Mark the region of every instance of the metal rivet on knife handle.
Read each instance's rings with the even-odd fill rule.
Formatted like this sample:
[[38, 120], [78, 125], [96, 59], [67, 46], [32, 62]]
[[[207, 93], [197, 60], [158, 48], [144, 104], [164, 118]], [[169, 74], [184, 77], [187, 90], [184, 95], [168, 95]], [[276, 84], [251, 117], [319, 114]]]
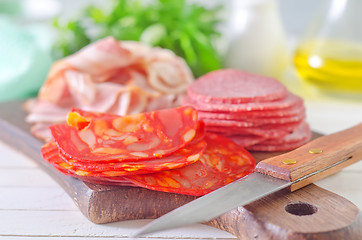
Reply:
[[319, 154], [323, 152], [323, 150], [322, 149], [312, 148], [314, 149], [310, 149], [309, 152], [309, 153], [314, 154]]
[[281, 162], [284, 164], [289, 165], [296, 164], [296, 160], [292, 159], [286, 159]]

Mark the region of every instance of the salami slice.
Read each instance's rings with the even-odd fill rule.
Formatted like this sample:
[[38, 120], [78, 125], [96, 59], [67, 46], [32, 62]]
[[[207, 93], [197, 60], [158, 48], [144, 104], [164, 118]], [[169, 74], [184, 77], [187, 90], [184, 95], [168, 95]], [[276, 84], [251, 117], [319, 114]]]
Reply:
[[[304, 108], [301, 108], [299, 112], [295, 115], [278, 117], [266, 117], [262, 116], [258, 117], [257, 115], [251, 116], [246, 115], [248, 114], [228, 114], [212, 113], [198, 112], [198, 117], [206, 122], [206, 123], [214, 125], [224, 125], [220, 123], [225, 121], [229, 122], [240, 122], [241, 124], [248, 123], [254, 126], [266, 124], [282, 124], [292, 122], [299, 122], [305, 118], [305, 113]], [[211, 124], [216, 123], [218, 124]]]
[[246, 119], [263, 118], [269, 118], [286, 117], [284, 118], [299, 116], [302, 112], [304, 115], [305, 111], [304, 104], [300, 102], [290, 107], [282, 109], [268, 110], [243, 111], [238, 112], [218, 111], [214, 111], [198, 110], [198, 117], [201, 119], [205, 118], [214, 119], [231, 119], [235, 120], [239, 119], [243, 119], [248, 118]]
[[189, 85], [187, 95], [194, 100], [210, 103], [233, 103], [266, 102], [272, 101], [284, 98], [287, 94], [287, 90], [281, 83], [274, 79], [269, 77], [261, 76], [236, 70], [229, 69], [219, 70], [207, 74], [199, 78], [194, 82]]
[[270, 139], [260, 142], [265, 145], [268, 144], [275, 145], [291, 143], [299, 142], [303, 142], [307, 140], [307, 141], [311, 139], [311, 131], [309, 125], [304, 121], [302, 121], [291, 133], [282, 138]]
[[244, 149], [225, 137], [215, 134], [207, 133], [205, 139], [207, 142], [207, 147], [201, 159], [195, 163], [184, 167], [151, 174], [134, 175], [126, 176], [125, 178], [136, 185], [153, 190], [191, 195], [204, 195], [229, 183], [247, 175], [254, 171], [255, 161], [253, 157]]
[[205, 111], [211, 111], [234, 112], [249, 112], [247, 111], [281, 110], [292, 107], [296, 106], [302, 102], [301, 98], [289, 92], [287, 97], [279, 100], [267, 102], [251, 102], [236, 104], [232, 104], [226, 103], [222, 104], [214, 103], [208, 103], [194, 100], [187, 96], [183, 98], [182, 103], [184, 105], [191, 106], [198, 110]]
[[252, 146], [261, 142], [265, 141], [266, 138], [261, 136], [253, 135], [232, 135], [227, 137], [230, 139], [240, 146], [246, 148], [250, 146]]
[[248, 150], [255, 151], [262, 151], [266, 152], [279, 151], [286, 151], [288, 150], [297, 148], [308, 142], [308, 141], [306, 138], [305, 140], [301, 140], [297, 142], [286, 143], [280, 144], [257, 144], [250, 146], [247, 147]]
[[280, 138], [285, 136], [292, 132], [299, 124], [300, 123], [290, 123], [286, 124], [270, 124], [257, 127], [232, 127], [234, 126], [229, 127], [223, 126], [224, 127], [212, 126], [206, 126], [207, 131], [222, 133], [228, 136], [239, 135], [239, 134], [246, 135], [253, 135], [260, 136], [266, 138]]
[[203, 119], [204, 122], [209, 126], [213, 126], [218, 127], [216, 126], [225, 127], [257, 127], [271, 124], [271, 125], [295, 123], [300, 123], [303, 119], [303, 117], [297, 117], [299, 118], [283, 119], [266, 119], [248, 120], [244, 121], [240, 120], [236, 120], [208, 119]]
[[99, 114], [99, 117], [85, 117], [89, 123], [86, 127], [80, 128], [75, 124], [71, 125], [65, 124], [57, 124], [50, 127], [53, 136], [60, 150], [63, 154], [69, 158], [80, 161], [102, 161], [118, 159], [147, 159], [153, 157], [161, 157], [169, 155], [189, 143], [195, 136], [198, 122], [196, 110], [190, 107], [177, 107], [179, 108], [167, 109], [146, 113], [123, 116], [105, 115]]
[[[239, 145], [248, 149], [264, 151], [283, 150], [295, 148], [306, 141], [311, 133], [309, 128], [297, 129], [301, 123], [305, 121], [306, 115], [303, 99], [290, 92], [279, 82], [275, 79], [256, 75], [236, 70], [227, 69], [212, 72], [201, 77], [189, 86], [187, 94], [182, 100], [182, 104], [186, 106], [191, 106], [197, 109], [199, 119], [204, 121], [206, 125], [207, 131], [225, 135]], [[303, 135], [301, 131], [306, 131]]]
[[285, 137], [277, 138], [270, 138], [263, 141], [260, 141], [252, 145], [246, 146], [245, 146], [248, 150], [259, 151], [284, 151], [296, 148], [308, 142], [311, 138], [311, 132], [308, 124], [304, 121], [302, 121], [290, 134], [283, 136]]

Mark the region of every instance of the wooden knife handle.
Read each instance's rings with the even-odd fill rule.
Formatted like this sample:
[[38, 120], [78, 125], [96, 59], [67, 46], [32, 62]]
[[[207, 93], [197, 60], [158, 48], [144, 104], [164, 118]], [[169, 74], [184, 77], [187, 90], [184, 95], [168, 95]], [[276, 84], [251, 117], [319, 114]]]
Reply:
[[362, 123], [351, 128], [329, 135], [320, 137], [293, 151], [264, 160], [258, 163], [256, 167], [256, 171], [265, 174], [291, 182], [297, 181], [291, 185], [290, 190], [294, 191], [315, 181], [323, 178], [337, 172], [343, 168], [356, 162], [362, 159]]

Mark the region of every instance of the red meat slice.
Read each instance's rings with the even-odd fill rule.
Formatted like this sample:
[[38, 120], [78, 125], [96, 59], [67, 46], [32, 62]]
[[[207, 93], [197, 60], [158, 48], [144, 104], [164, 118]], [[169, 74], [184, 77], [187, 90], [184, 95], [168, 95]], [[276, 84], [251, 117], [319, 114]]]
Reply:
[[223, 126], [224, 127], [214, 126], [206, 126], [207, 131], [219, 133], [221, 133], [227, 136], [240, 135], [238, 134], [245, 135], [253, 135], [260, 136], [266, 138], [281, 138], [291, 133], [299, 124], [300, 123], [290, 123], [286, 124], [271, 124], [255, 127], [232, 127], [234, 126], [229, 127]]
[[303, 121], [293, 132], [283, 137], [284, 138], [269, 139], [260, 142], [254, 145], [250, 146], [247, 147], [248, 150], [259, 151], [284, 151], [292, 149], [299, 147], [308, 142], [311, 138], [311, 132], [309, 126], [306, 122]]
[[254, 171], [255, 161], [253, 157], [243, 148], [239, 146], [229, 139], [216, 134], [207, 133], [205, 139], [207, 142], [207, 147], [201, 159], [195, 163], [181, 168], [159, 172], [151, 174], [133, 175], [125, 177], [128, 180], [138, 186], [154, 190], [168, 192], [191, 195], [204, 195], [229, 183], [247, 175]]
[[278, 144], [277, 145], [271, 144], [258, 144], [250, 146], [247, 147], [248, 150], [255, 151], [273, 152], [274, 151], [285, 151], [297, 148], [303, 145], [309, 141], [307, 140], [300, 140], [302, 141], [288, 143]]
[[256, 111], [284, 110], [295, 106], [301, 104], [302, 100], [301, 98], [291, 93], [288, 93], [287, 97], [279, 100], [267, 102], [251, 102], [236, 104], [232, 104], [226, 103], [222, 104], [214, 103], [208, 103], [194, 100], [187, 96], [182, 99], [182, 104], [187, 106], [191, 106], [198, 110], [203, 111], [208, 111], [235, 112], [239, 113], [243, 112]]
[[[77, 161], [69, 158], [60, 152], [54, 142], [44, 146], [42, 150], [43, 157], [49, 162], [58, 168], [63, 168], [63, 170], [72, 173], [73, 176], [82, 176], [93, 177], [106, 176], [104, 177], [113, 176], [121, 176], [125, 175], [147, 173], [172, 169], [182, 167], [193, 163], [199, 160], [206, 147], [206, 143], [203, 139], [205, 135], [205, 129], [204, 124], [200, 122], [195, 138], [186, 146], [170, 155], [160, 158], [143, 159], [135, 161], [130, 159], [125, 161], [115, 162], [117, 161], [91, 161], [93, 162]], [[53, 156], [49, 156], [48, 152], [52, 152], [53, 150], [55, 155], [56, 153], [58, 158], [54, 158]], [[46, 159], [53, 157], [53, 160]]]
[[292, 122], [297, 122], [303, 120], [305, 117], [305, 112], [304, 108], [300, 108], [297, 114], [288, 116], [281, 116], [283, 117], [275, 116], [271, 117], [259, 116], [256, 115], [252, 116], [248, 116], [248, 114], [241, 114], [243, 113], [237, 114], [227, 114], [213, 113], [201, 112], [203, 111], [198, 112], [198, 118], [204, 120], [207, 124], [218, 125], [216, 124], [211, 124], [214, 123], [219, 123], [220, 126], [223, 121], [240, 122], [251, 123], [256, 125], [267, 124], [280, 124]]
[[269, 119], [265, 118], [250, 120], [232, 120], [212, 119], [203, 119], [203, 120], [207, 126], [211, 126], [218, 127], [218, 126], [223, 127], [257, 127], [270, 124], [274, 125], [279, 124], [300, 123], [304, 118], [305, 117], [297, 117], [295, 118], [271, 118]]
[[197, 117], [197, 112], [192, 107], [178, 107], [180, 108], [166, 109], [142, 114], [128, 115], [123, 117], [109, 114], [103, 115], [99, 113], [99, 117], [85, 117], [89, 124], [85, 127], [79, 128], [77, 125], [72, 127], [67, 124], [57, 124], [50, 127], [53, 137], [62, 153], [69, 158], [80, 161], [98, 161], [130, 159], [148, 159], [152, 157], [161, 157], [169, 155], [181, 148], [190, 142], [195, 136], [198, 122]]
[[230, 103], [235, 104], [235, 103], [258, 102], [268, 102], [283, 98], [287, 95], [287, 89], [279, 82], [273, 78], [251, 74], [237, 70], [227, 69], [220, 70], [209, 73], [199, 78], [194, 82], [189, 85], [187, 92], [189, 97], [194, 100], [210, 103]]
[[[182, 167], [193, 163], [199, 160], [204, 151], [206, 147], [206, 141], [200, 141], [196, 143], [191, 143], [183, 148], [177, 151], [170, 155], [160, 158], [147, 159], [135, 161], [109, 162], [104, 163], [98, 162], [85, 162], [75, 161], [68, 159], [60, 153], [60, 157], [68, 164], [73, 166], [79, 170], [80, 169], [87, 173], [86, 174], [88, 176], [102, 175], [103, 176], [121, 176], [131, 174], [138, 174], [142, 171], [143, 172], [153, 172], [167, 170]], [[86, 173], [81, 173], [83, 175]]]
[[206, 143], [203, 139], [205, 135], [205, 127], [203, 122], [199, 122], [199, 126], [197, 129], [197, 133], [194, 139], [188, 144], [184, 147], [178, 150], [170, 155], [160, 158], [141, 159], [136, 161], [132, 160], [133, 159], [118, 161], [91, 161], [93, 162], [78, 161], [70, 159], [65, 156], [60, 151], [59, 156], [68, 164], [85, 171], [90, 171], [89, 175], [93, 175], [92, 172], [105, 172], [104, 174], [108, 176], [113, 175], [117, 175], [117, 171], [125, 171], [129, 172], [138, 173], [137, 171], [141, 170], [149, 172], [161, 171], [176, 168], [182, 167], [193, 163], [199, 160], [204, 151], [206, 147]]
[[268, 139], [264, 141], [260, 142], [263, 144], [270, 144], [275, 145], [291, 143], [299, 142], [307, 140], [310, 140], [311, 136], [311, 131], [309, 125], [304, 121], [302, 121], [293, 131], [293, 132], [289, 134], [282, 138], [272, 139]]
[[[305, 110], [303, 99], [290, 92], [279, 82], [275, 79], [256, 75], [236, 70], [227, 69], [212, 72], [201, 77], [196, 81], [188, 86], [187, 96], [182, 99], [182, 104], [186, 106], [191, 106], [198, 110], [198, 117], [205, 122], [207, 131], [221, 134], [228, 137], [241, 146], [251, 150], [270, 151], [289, 150], [304, 143], [311, 133], [309, 128], [297, 129], [301, 123], [305, 121]], [[301, 131], [306, 131], [303, 136]]]
[[212, 111], [198, 110], [198, 117], [201, 119], [205, 118], [214, 119], [228, 119], [232, 120], [243, 119], [248, 118], [246, 119], [263, 118], [274, 118], [281, 117], [279, 118], [286, 117], [284, 118], [290, 117], [294, 117], [300, 115], [301, 113], [305, 114], [305, 109], [303, 103], [304, 102], [299, 102], [299, 103], [287, 108], [282, 109], [270, 110], [264, 110], [244, 111], [236, 112], [216, 111]]
[[[75, 166], [66, 162], [59, 154], [59, 150], [56, 145], [54, 141], [42, 146], [41, 152], [44, 159], [58, 169], [62, 169], [62, 172], [67, 172], [76, 177], [80, 176], [79, 179], [84, 179], [84, 177], [99, 177], [120, 176], [127, 175], [136, 173], [135, 171], [127, 171], [123, 170], [103, 172], [97, 172], [89, 170], [85, 170], [80, 167]], [[142, 170], [137, 170], [137, 174], [153, 173], [153, 171]]]
[[75, 177], [85, 182], [96, 184], [116, 185], [119, 186], [131, 186], [135, 187], [136, 185], [123, 178], [119, 177], [116, 183], [112, 182], [110, 182], [106, 179], [102, 179], [98, 177], [79, 176], [64, 168], [57, 164], [61, 161], [58, 154], [58, 150], [55, 144], [51, 143], [52, 145], [42, 149], [42, 154], [44, 158], [45, 159], [50, 163], [60, 172], [68, 176]]
[[62, 155], [59, 152], [55, 142], [51, 142], [42, 148], [42, 154], [43, 158], [59, 170], [62, 169], [62, 172], [68, 172], [72, 176], [82, 179], [85, 177], [119, 177], [129, 175], [150, 173], [183, 167], [191, 164], [199, 160], [206, 147], [206, 141], [201, 141], [187, 148], [186, 148], [164, 158], [152, 159], [148, 161], [120, 163], [109, 162], [105, 164], [95, 163], [86, 166], [79, 164], [75, 164], [70, 161], [66, 161]]
[[75, 177], [86, 182], [98, 184], [102, 184], [124, 186], [137, 186], [159, 191], [171, 192], [198, 196], [206, 194], [214, 190], [249, 174], [254, 171], [255, 165], [255, 161], [248, 151], [226, 138], [209, 132], [205, 137], [208, 146], [205, 152], [199, 161], [184, 167], [154, 173], [135, 175], [131, 175], [123, 177], [115, 176], [88, 176], [80, 175], [67, 165], [59, 156], [58, 149], [54, 141], [44, 145], [41, 151], [43, 158], [53, 165], [61, 172], [67, 175]]
[[233, 136], [228, 136], [229, 140], [230, 139], [240, 146], [246, 148], [248, 147], [259, 143], [265, 141], [266, 138], [261, 136], [253, 135], [231, 135]]

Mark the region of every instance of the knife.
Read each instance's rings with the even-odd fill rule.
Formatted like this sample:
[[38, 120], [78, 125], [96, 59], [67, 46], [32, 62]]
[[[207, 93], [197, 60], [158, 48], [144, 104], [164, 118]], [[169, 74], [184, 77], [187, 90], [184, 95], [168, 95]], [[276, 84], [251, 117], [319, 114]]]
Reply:
[[162, 216], [145, 226], [135, 233], [132, 237], [136, 237], [159, 231], [180, 227], [196, 223], [200, 223], [209, 221], [214, 218], [237, 207], [246, 205], [250, 203], [282, 189], [288, 188], [291, 192], [301, 188], [315, 181], [336, 173], [343, 168], [352, 164], [362, 159], [362, 122], [354, 127], [329, 135], [320, 137], [294, 150], [284, 154], [269, 158], [258, 163], [254, 172], [245, 177], [231, 183], [184, 205]]

